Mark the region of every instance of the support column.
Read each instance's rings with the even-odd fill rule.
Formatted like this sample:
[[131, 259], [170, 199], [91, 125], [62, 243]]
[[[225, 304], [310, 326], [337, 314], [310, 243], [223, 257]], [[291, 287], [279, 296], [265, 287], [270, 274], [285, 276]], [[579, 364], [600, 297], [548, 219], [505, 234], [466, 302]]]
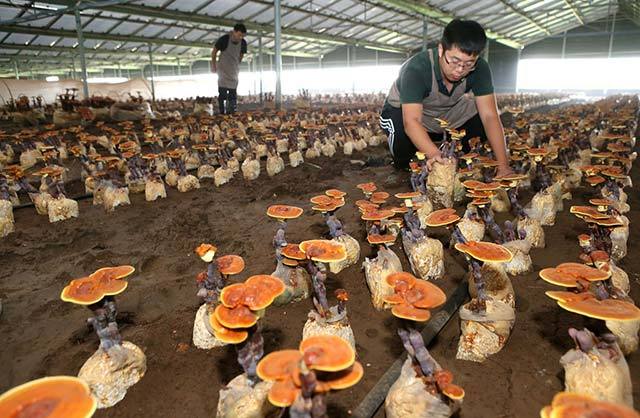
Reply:
[[80, 11], [76, 3], [75, 12], [75, 19], [77, 36], [78, 46], [81, 68], [81, 76], [83, 83], [83, 94], [85, 99], [88, 99], [89, 97], [88, 79], [85, 55], [84, 40], [82, 30], [81, 20], [80, 15]]
[[487, 39], [485, 50], [485, 60], [489, 63], [490, 43], [490, 39]]
[[263, 104], [263, 50], [262, 35], [262, 31], [260, 31], [258, 41], [258, 54], [259, 76], [259, 96], [260, 104]]
[[181, 64], [180, 58], [177, 58], [177, 71], [179, 76], [182, 75]]
[[152, 97], [152, 101], [155, 105], [155, 91], [154, 72], [153, 55], [151, 42], [148, 45], [149, 62], [151, 86]]
[[614, 37], [616, 18], [616, 11], [614, 11], [611, 29], [608, 51], [608, 58], [611, 58], [612, 54], [612, 50], [614, 41]]
[[561, 59], [565, 59], [566, 55], [566, 47], [567, 35], [567, 31], [565, 30], [563, 34], [562, 48], [561, 53]]
[[349, 67], [351, 66], [350, 51], [350, 46], [348, 45], [346, 45], [346, 55], [347, 67]]
[[[610, 35], [608, 50], [608, 58], [611, 58], [612, 54], [612, 50], [614, 41], [614, 37], [616, 18], [616, 11], [614, 11], [613, 16]], [[608, 89], [604, 89], [604, 92], [605, 96], [608, 92]]]
[[282, 105], [282, 97], [281, 80], [282, 66], [281, 43], [281, 0], [274, 0], [275, 23], [275, 52], [276, 80], [275, 103], [276, 109], [280, 109]]
[[379, 64], [379, 51], [377, 50], [375, 50], [375, 61], [377, 67]]
[[117, 65], [117, 71], [118, 77], [122, 78], [122, 71], [120, 62], [118, 62]]
[[517, 93], [519, 92], [518, 83], [519, 64], [520, 62], [522, 49], [518, 49], [517, 52], [516, 71], [516, 87], [515, 92]]
[[428, 36], [428, 22], [426, 17], [427, 16], [423, 17], [422, 32], [422, 42], [423, 40], [422, 50], [425, 51], [427, 50]]
[[77, 78], [76, 69], [75, 60], [75, 56], [73, 56], [72, 59], [72, 79], [76, 80], [75, 79]]
[[19, 70], [17, 60], [15, 60], [13, 61], [14, 65], [15, 78], [18, 80], [20, 79]]

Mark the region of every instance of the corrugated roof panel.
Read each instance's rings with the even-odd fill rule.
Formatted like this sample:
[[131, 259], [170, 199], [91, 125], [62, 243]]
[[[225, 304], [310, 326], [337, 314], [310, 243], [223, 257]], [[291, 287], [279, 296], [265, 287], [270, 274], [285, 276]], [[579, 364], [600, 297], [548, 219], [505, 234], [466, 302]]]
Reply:
[[[76, 26], [75, 21], [75, 17], [70, 15], [62, 15], [59, 20], [54, 23], [51, 27], [54, 29], [75, 30]], [[91, 17], [81, 16], [81, 21], [84, 25]]]
[[109, 19], [96, 18], [88, 24], [84, 29], [89, 32], [104, 33], [113, 27], [117, 22]]
[[[241, 21], [251, 16], [264, 10], [265, 6], [264, 4], [260, 4], [249, 2], [239, 8], [230, 13], [225, 17], [236, 20]], [[284, 9], [285, 11], [288, 9]]]
[[12, 19], [18, 15], [19, 11], [19, 9], [12, 7], [0, 7], [0, 16], [2, 16], [2, 20], [7, 20]]
[[25, 44], [26, 42], [30, 43], [35, 37], [34, 35], [17, 33], [12, 33], [5, 41], [8, 43], [21, 44]]
[[48, 46], [53, 42], [57, 41], [59, 37], [49, 36], [39, 36], [30, 43], [34, 45], [39, 45]]
[[131, 35], [137, 30], [143, 27], [144, 25], [140, 23], [128, 22], [123, 22], [111, 31], [111, 33], [121, 35]]
[[184, 35], [182, 38], [183, 39], [190, 41], [195, 41], [195, 40], [200, 38], [204, 35], [208, 33], [208, 31], [206, 31], [198, 29], [193, 29]]
[[239, 0], [214, 0], [208, 5], [199, 12], [200, 13], [209, 15], [214, 16], [225, 16], [225, 13], [238, 6], [243, 2]]
[[[167, 9], [178, 10], [188, 12], [192, 11], [205, 2], [205, 0], [178, 0], [180, 1], [175, 1], [167, 7]], [[150, 0], [153, 2], [158, 2], [158, 8], [162, 4], [166, 2], [166, 0]], [[144, 0], [144, 3], [147, 4], [147, 0]]]
[[162, 25], [159, 25], [151, 24], [146, 27], [137, 33], [136, 35], [141, 36], [149, 37], [153, 37], [157, 36], [160, 32], [166, 29], [166, 26]]

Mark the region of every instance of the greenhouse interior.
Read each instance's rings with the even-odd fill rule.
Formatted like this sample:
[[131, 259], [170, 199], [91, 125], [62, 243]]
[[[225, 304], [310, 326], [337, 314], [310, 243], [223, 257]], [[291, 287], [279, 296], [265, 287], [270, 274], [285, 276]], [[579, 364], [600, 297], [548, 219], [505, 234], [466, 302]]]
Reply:
[[640, 1], [627, 0], [0, 0], [0, 418], [174, 417], [263, 418], [640, 418], [640, 260], [633, 256], [640, 233], [640, 200], [636, 142], [640, 129]]

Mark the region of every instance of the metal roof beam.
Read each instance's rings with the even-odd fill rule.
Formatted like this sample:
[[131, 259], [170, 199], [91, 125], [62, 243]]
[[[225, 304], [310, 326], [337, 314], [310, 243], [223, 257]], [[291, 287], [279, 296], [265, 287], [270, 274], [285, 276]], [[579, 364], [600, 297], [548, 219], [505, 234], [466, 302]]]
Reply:
[[569, 7], [576, 18], [580, 23], [582, 25], [586, 24], [585, 23], [584, 18], [582, 17], [580, 13], [577, 9], [573, 4], [571, 0], [564, 0], [564, 3]]
[[[446, 25], [457, 16], [441, 10], [433, 6], [414, 0], [377, 0], [375, 1], [381, 3], [412, 13], [416, 13], [427, 17], [436, 21], [441, 25]], [[520, 49], [523, 45], [519, 42], [514, 40], [509, 37], [486, 28], [485, 27], [485, 32], [488, 37], [510, 47]]]
[[534, 26], [540, 31], [547, 35], [551, 35], [551, 32], [546, 28], [541, 25], [532, 18], [525, 12], [519, 8], [511, 4], [505, 0], [497, 0], [518, 15], [530, 23]]
[[[170, 45], [192, 47], [211, 50], [212, 46], [209, 42], [198, 42], [175, 39], [112, 34], [89, 32], [83, 32], [84, 39], [107, 40], [118, 42], [136, 42], [146, 44], [151, 43], [157, 45]], [[55, 36], [70, 38], [77, 38], [75, 31], [59, 29], [46, 29], [29, 26], [24, 26], [8, 25], [3, 27], [3, 31], [36, 35]], [[317, 57], [312, 54], [288, 51], [283, 51], [283, 55], [290, 56]], [[264, 50], [263, 52], [269, 54], [273, 54], [273, 50]]]
[[[138, 4], [132, 5], [123, 4], [119, 5], [101, 7], [100, 10], [126, 14], [150, 17], [176, 21], [181, 21], [200, 24], [232, 27], [238, 22], [234, 19], [220, 17], [216, 17], [200, 14], [194, 14], [177, 10], [168, 10], [160, 8], [141, 5]], [[291, 28], [282, 28], [282, 34], [291, 37], [298, 38], [304, 40], [313, 40], [336, 44], [356, 44], [390, 48], [388, 45], [381, 45], [365, 40], [327, 35], [311, 31], [302, 30]], [[257, 22], [245, 21], [244, 23], [247, 28], [251, 30], [274, 33], [274, 25], [262, 24]], [[69, 0], [47, 0], [48, 3], [63, 5], [68, 5], [73, 2]], [[407, 52], [403, 49], [397, 52]]]

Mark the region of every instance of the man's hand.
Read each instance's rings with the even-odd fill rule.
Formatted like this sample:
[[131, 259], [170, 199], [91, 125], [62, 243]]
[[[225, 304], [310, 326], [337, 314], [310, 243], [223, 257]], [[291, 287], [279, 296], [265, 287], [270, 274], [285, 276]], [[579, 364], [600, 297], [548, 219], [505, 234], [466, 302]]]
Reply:
[[217, 73], [217, 68], [216, 64], [212, 62], [211, 67], [212, 74], [213, 73]]
[[506, 166], [498, 166], [496, 176], [497, 178], [508, 175], [513, 173], [513, 170], [508, 165]]
[[441, 156], [440, 152], [428, 157], [426, 163], [428, 171], [431, 171], [434, 163], [437, 162], [443, 164], [445, 163], [445, 159]]

